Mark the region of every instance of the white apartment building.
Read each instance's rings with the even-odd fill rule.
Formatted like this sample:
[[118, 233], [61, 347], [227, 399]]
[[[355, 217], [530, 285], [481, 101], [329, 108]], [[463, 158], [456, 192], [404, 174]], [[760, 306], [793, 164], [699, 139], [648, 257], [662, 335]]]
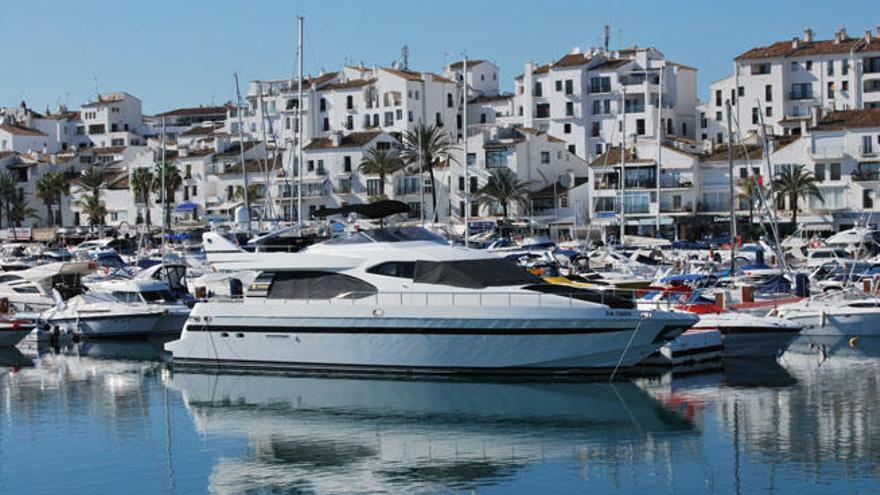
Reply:
[[30, 151], [37, 152], [45, 152], [49, 151], [50, 137], [45, 133], [39, 130], [14, 124], [4, 124], [0, 123], [0, 151], [13, 151], [22, 153]]
[[103, 93], [95, 101], [82, 105], [80, 113], [82, 123], [77, 129], [77, 134], [86, 135], [93, 146], [102, 147], [140, 145], [146, 143], [142, 137], [143, 131], [143, 121], [141, 100], [125, 92]]
[[816, 40], [812, 29], [806, 28], [802, 36], [751, 49], [734, 58], [734, 74], [712, 84], [708, 101], [701, 104], [698, 110], [701, 122], [697, 134], [703, 140], [711, 139], [718, 143], [727, 141], [725, 104], [730, 101], [734, 129], [738, 129], [740, 138], [760, 131], [760, 112], [770, 134], [798, 133], [801, 121], [809, 119], [812, 111], [818, 109], [825, 111], [870, 108], [880, 108], [880, 25], [875, 32], [867, 31], [862, 36], [850, 37], [843, 28], [834, 33], [833, 39]]
[[[663, 135], [693, 138], [695, 129], [696, 85], [696, 69], [669, 61], [656, 48], [632, 48], [608, 52], [596, 48], [584, 53], [577, 49], [554, 62], [539, 66], [531, 62], [526, 63], [524, 73], [515, 79], [516, 90], [512, 105], [513, 117], [504, 121], [516, 120], [524, 127], [536, 128], [562, 138], [571, 152], [587, 160], [592, 160], [614, 145], [619, 145], [624, 131], [628, 140], [657, 136], [658, 115]], [[486, 113], [506, 112], [512, 109], [501, 100], [490, 100], [478, 111], [482, 122], [482, 108], [492, 109]], [[626, 116], [625, 127], [620, 124], [624, 112]], [[662, 78], [662, 110], [659, 104]]]
[[[480, 97], [489, 97], [499, 95], [499, 70], [498, 66], [491, 62], [486, 60], [477, 59], [467, 61], [467, 78], [468, 96], [471, 98], [475, 96]], [[460, 85], [464, 78], [464, 60], [448, 64], [444, 71], [444, 77], [451, 80], [457, 81]]]

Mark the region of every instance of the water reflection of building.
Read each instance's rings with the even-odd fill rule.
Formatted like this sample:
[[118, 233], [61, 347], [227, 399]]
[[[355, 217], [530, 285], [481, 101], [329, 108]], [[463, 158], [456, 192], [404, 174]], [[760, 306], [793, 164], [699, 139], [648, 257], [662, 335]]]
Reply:
[[499, 482], [531, 464], [548, 459], [573, 459], [581, 463], [606, 462], [617, 454], [621, 470], [632, 469], [636, 462], [664, 450], [671, 432], [691, 433], [691, 424], [668, 410], [631, 383], [573, 383], [551, 384], [366, 380], [247, 375], [213, 375], [177, 372], [167, 385], [180, 391], [199, 431], [207, 434], [247, 436], [252, 452], [238, 459], [222, 458], [214, 467], [209, 487], [217, 493], [238, 493], [245, 489], [283, 491], [296, 489], [321, 493], [425, 491], [460, 489]]

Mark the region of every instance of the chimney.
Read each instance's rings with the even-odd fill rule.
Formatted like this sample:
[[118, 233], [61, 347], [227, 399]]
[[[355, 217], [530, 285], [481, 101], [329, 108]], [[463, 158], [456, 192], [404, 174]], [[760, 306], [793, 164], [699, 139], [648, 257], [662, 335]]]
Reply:
[[331, 141], [333, 147], [339, 147], [341, 144], [342, 137], [342, 133], [340, 131], [336, 131], [332, 133], [330, 137]]
[[179, 146], [178, 149], [178, 155], [180, 158], [184, 158], [189, 156], [189, 148], [186, 146]]
[[841, 27], [838, 31], [835, 32], [834, 43], [838, 44], [842, 42], [847, 38], [847, 34], [846, 33], [845, 28]]
[[804, 29], [804, 42], [809, 43], [813, 42], [813, 32], [811, 28], [808, 27]]
[[873, 39], [872, 34], [873, 33], [869, 30], [866, 30], [864, 38], [866, 44], [867, 43], [871, 43]]
[[799, 38], [798, 37], [794, 37], [792, 40], [792, 48], [795, 49], [799, 48], [800, 42]]

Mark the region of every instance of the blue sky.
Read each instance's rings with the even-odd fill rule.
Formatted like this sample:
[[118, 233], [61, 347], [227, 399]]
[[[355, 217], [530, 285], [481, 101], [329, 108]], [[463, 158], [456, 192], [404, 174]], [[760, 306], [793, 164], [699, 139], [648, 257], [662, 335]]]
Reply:
[[136, 1], [86, 0], [31, 0], [0, 8], [0, 46], [5, 47], [0, 80], [0, 106], [14, 105], [24, 99], [38, 111], [62, 102], [76, 108], [99, 91], [125, 90], [143, 99], [146, 114], [183, 106], [226, 102], [234, 97], [233, 70], [238, 70], [243, 80], [287, 77], [293, 72], [296, 34], [295, 15], [306, 17], [306, 73], [338, 69], [343, 63], [388, 64], [399, 58], [401, 45], [409, 45], [411, 68], [440, 71], [445, 61], [456, 58], [465, 50], [471, 58], [488, 58], [501, 66], [503, 90], [512, 88], [512, 77], [521, 72], [526, 59], [542, 63], [558, 58], [573, 47], [598, 45], [603, 24], [612, 25], [612, 46], [655, 45], [674, 61], [698, 67], [699, 98], [705, 98], [708, 84], [731, 73], [733, 57], [751, 47], [798, 35], [810, 25], [818, 38], [829, 38], [839, 25], [856, 37], [880, 23], [878, 0], [716, 1], [581, 0], [539, 1], [512, 0], [380, 1], [335, 0], [313, 1], [149, 0]]

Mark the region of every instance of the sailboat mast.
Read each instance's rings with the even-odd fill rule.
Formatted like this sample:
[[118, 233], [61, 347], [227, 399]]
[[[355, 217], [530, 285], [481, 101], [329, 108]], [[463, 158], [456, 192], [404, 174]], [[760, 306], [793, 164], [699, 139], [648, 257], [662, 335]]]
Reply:
[[727, 117], [728, 139], [728, 161], [729, 183], [729, 199], [730, 221], [730, 271], [731, 277], [735, 271], [736, 238], [737, 233], [736, 224], [736, 200], [734, 192], [733, 147], [734, 146], [733, 135], [731, 109], [731, 102], [727, 100], [725, 107]]
[[167, 192], [165, 183], [166, 155], [166, 121], [163, 115], [161, 123], [162, 127], [161, 140], [161, 156], [160, 160], [161, 166], [160, 180], [161, 184], [162, 214], [162, 255], [164, 260], [165, 252], [166, 224], [168, 219], [167, 208]]
[[625, 220], [626, 216], [625, 211], [625, 163], [626, 157], [625, 153], [626, 149], [626, 111], [625, 107], [626, 95], [626, 88], [624, 87], [621, 94], [620, 111], [622, 116], [621, 123], [621, 137], [620, 160], [620, 189], [621, 193], [620, 200], [620, 235], [619, 244], [624, 245], [625, 227]]
[[468, 161], [467, 118], [467, 54], [463, 55], [463, 81], [462, 89], [463, 93], [462, 97], [463, 103], [462, 119], [463, 137], [463, 148], [465, 176], [465, 201], [464, 223], [465, 247], [469, 247], [469, 224], [470, 202], [471, 191], [470, 188], [470, 169]]
[[257, 81], [258, 89], [258, 95], [260, 111], [260, 125], [263, 142], [266, 147], [266, 153], [263, 162], [263, 170], [265, 177], [264, 198], [264, 202], [262, 215], [262, 219], [271, 218], [273, 211], [270, 193], [270, 179], [268, 161], [268, 144], [266, 126], [265, 104], [263, 97], [263, 86], [261, 81]]
[[297, 138], [296, 142], [297, 146], [298, 182], [297, 193], [297, 218], [299, 226], [303, 226], [303, 198], [302, 194], [303, 182], [303, 134], [304, 124], [302, 119], [303, 97], [303, 43], [304, 17], [298, 16], [298, 43], [297, 47], [298, 61], [298, 93], [297, 116]]
[[246, 231], [249, 236], [251, 226], [249, 194], [247, 173], [245, 161], [244, 145], [242, 113], [243, 107], [243, 103], [240, 92], [238, 73], [234, 73], [234, 77], [236, 88], [236, 92], [238, 104], [238, 113], [237, 111], [239, 126], [239, 142], [241, 169], [243, 180], [243, 195], [245, 211], [247, 218]]
[[661, 65], [660, 71], [658, 91], [657, 132], [657, 142], [656, 190], [657, 205], [656, 214], [656, 228], [655, 237], [660, 238], [661, 222], [661, 167], [662, 139], [663, 131], [662, 127], [663, 93], [663, 86], [665, 67], [665, 63]]

